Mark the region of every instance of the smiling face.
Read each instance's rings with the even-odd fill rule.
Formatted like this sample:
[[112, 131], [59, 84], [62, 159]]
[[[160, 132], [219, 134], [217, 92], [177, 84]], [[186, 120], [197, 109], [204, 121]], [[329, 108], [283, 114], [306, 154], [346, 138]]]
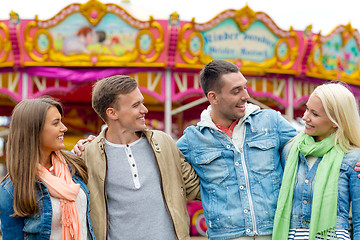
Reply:
[[228, 126], [234, 121], [241, 118], [245, 116], [245, 110], [247, 101], [250, 97], [247, 90], [247, 81], [243, 75], [239, 72], [234, 73], [230, 73], [224, 74], [221, 78], [222, 83], [222, 87], [220, 92], [210, 91], [208, 94], [209, 101], [212, 103], [212, 107], [211, 114], [213, 120], [216, 124], [220, 124], [224, 126]]
[[143, 101], [145, 100], [143, 96], [138, 88], [137, 88], [131, 92], [127, 94], [120, 94], [118, 97], [113, 110], [117, 117], [117, 120], [121, 128], [128, 132], [132, 133], [145, 130], [146, 126], [145, 121], [145, 116], [148, 112], [148, 109], [144, 105]]
[[64, 134], [67, 130], [66, 126], [62, 122], [62, 117], [57, 108], [52, 105], [47, 111], [43, 128], [40, 134], [40, 145], [42, 156], [46, 158], [50, 155], [52, 151], [57, 151], [65, 148], [63, 141]]
[[313, 94], [310, 97], [306, 105], [307, 106], [306, 110], [302, 119], [305, 121], [305, 133], [314, 137], [315, 141], [320, 141], [324, 139], [333, 133], [336, 129], [336, 124], [331, 121], [327, 115], [324, 108], [320, 98]]

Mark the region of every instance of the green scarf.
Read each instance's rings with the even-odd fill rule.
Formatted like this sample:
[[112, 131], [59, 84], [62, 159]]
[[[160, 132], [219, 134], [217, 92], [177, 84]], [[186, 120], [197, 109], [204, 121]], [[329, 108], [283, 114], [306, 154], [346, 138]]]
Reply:
[[334, 231], [336, 226], [337, 212], [338, 181], [341, 163], [345, 154], [339, 146], [334, 147], [334, 138], [333, 134], [319, 142], [315, 142], [312, 136], [302, 133], [297, 136], [290, 150], [286, 163], [281, 187], [278, 200], [274, 223], [272, 240], [281, 240], [288, 239], [293, 199], [293, 195], [297, 172], [299, 159], [299, 152], [305, 156], [310, 155], [323, 158], [319, 165], [315, 176], [313, 193], [311, 217], [309, 233], [309, 240], [314, 240], [317, 233], [326, 238], [328, 233], [330, 234]]

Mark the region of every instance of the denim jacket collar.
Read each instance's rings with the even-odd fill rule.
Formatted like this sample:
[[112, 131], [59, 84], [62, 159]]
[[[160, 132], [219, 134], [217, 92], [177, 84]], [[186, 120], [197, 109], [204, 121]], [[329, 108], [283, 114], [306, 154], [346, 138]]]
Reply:
[[[201, 114], [201, 118], [200, 122], [197, 123], [197, 126], [203, 127], [207, 127], [219, 130], [216, 126], [214, 122], [212, 121], [210, 113], [211, 113], [211, 105], [209, 105], [207, 109], [203, 110], [203, 111]], [[260, 110], [260, 107], [256, 105], [249, 103], [246, 104], [245, 116], [242, 118], [240, 120], [238, 125], [242, 124], [248, 117], [249, 115], [258, 110]]]

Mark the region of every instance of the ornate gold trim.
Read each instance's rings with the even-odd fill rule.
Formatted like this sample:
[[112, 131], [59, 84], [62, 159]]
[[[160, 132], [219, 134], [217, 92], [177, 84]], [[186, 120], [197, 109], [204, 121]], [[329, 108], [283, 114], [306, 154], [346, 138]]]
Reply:
[[[136, 46], [137, 46], [140, 53], [143, 54], [148, 54], [154, 49], [155, 43], [154, 37], [152, 33], [147, 29], [143, 30], [141, 30], [138, 34], [136, 38]], [[141, 45], [140, 40], [141, 37], [146, 34], [150, 37], [151, 41], [149, 49], [145, 50], [142, 49], [140, 45]]]
[[[314, 45], [311, 50], [309, 57], [307, 61], [307, 70], [306, 75], [309, 76], [314, 77], [331, 80], [339, 80], [358, 85], [360, 85], [360, 80], [359, 82], [360, 74], [360, 59], [358, 58], [357, 66], [355, 66], [355, 70], [350, 74], [346, 73], [343, 69], [336, 68], [336, 70], [327, 70], [322, 62], [323, 62], [323, 52], [322, 45], [325, 44], [333, 38], [338, 33], [341, 37], [342, 42], [341, 45], [342, 48], [346, 46], [350, 39], [354, 38], [356, 42], [356, 45], [360, 53], [360, 43], [359, 34], [356, 29], [353, 28], [350, 23], [346, 25], [340, 25], [335, 28], [326, 36], [322, 36], [320, 31], [317, 35], [316, 34], [313, 38]], [[318, 50], [320, 55], [318, 60], [315, 59], [315, 55]]]
[[[155, 60], [159, 58], [160, 55], [164, 48], [164, 34], [161, 26], [159, 23], [152, 20], [149, 22], [151, 22], [149, 28], [155, 28], [158, 32], [159, 35], [157, 39], [155, 39], [155, 42], [153, 46], [152, 47], [152, 51], [154, 48], [155, 52], [154, 55], [152, 57], [148, 57], [144, 55], [140, 55], [140, 58], [142, 62], [150, 63], [155, 61]], [[138, 41], [136, 41], [136, 47], [140, 52], [140, 46]], [[151, 36], [153, 36], [151, 32], [149, 31], [151, 34]], [[138, 36], [140, 34], [139, 32]]]
[[[204, 41], [202, 35], [198, 32], [195, 32], [191, 33], [189, 37], [189, 41], [187, 41], [187, 46], [186, 46], [189, 51], [189, 53], [193, 56], [200, 56], [201, 52], [201, 49], [202, 51], [204, 45]], [[199, 51], [195, 52], [194, 53], [191, 49], [191, 45], [190, 47], [191, 40], [195, 37], [199, 37], [200, 40], [200, 44]]]
[[236, 11], [235, 12], [234, 20], [237, 24], [241, 32], [245, 32], [257, 19], [257, 14], [250, 8], [249, 8], [247, 4], [245, 7]]
[[[25, 40], [24, 44], [25, 50], [34, 61], [39, 62], [46, 62], [44, 61], [48, 60], [48, 54], [43, 54], [42, 57], [40, 57], [33, 53], [34, 48], [36, 50], [34, 39], [30, 36], [30, 32], [31, 28], [33, 28], [37, 26], [37, 21], [31, 21], [26, 25], [24, 34], [25, 38]], [[51, 45], [50, 48], [52, 47]]]
[[[4, 49], [4, 53], [3, 57], [0, 58], [0, 61], [1, 65], [9, 65], [9, 64], [10, 63], [5, 61], [8, 59], [9, 54], [12, 49], [12, 45], [11, 43], [9, 30], [6, 24], [2, 22], [0, 22], [0, 29], [2, 29], [5, 36], [5, 38], [4, 39], [0, 38], [0, 51], [1, 53]], [[13, 63], [10, 64], [11, 65], [13, 65]]]
[[[24, 66], [35, 66], [37, 65], [48, 66], [123, 66], [138, 65], [134, 62], [139, 60], [143, 63], [152, 63], [147, 66], [164, 65], [164, 63], [154, 63], [160, 56], [164, 49], [164, 34], [161, 23], [155, 21], [150, 16], [150, 20], [145, 22], [136, 19], [118, 5], [112, 4], [104, 4], [96, 0], [90, 0], [84, 4], [73, 4], [66, 7], [50, 20], [44, 21], [40, 21], [37, 17], [26, 25], [24, 34], [25, 38], [24, 46], [26, 51], [34, 62], [25, 62]], [[93, 26], [99, 23], [104, 16], [108, 13], [113, 14], [130, 26], [138, 29], [134, 48], [125, 52], [123, 56], [107, 55], [98, 53], [86, 54], [79, 54], [68, 56], [63, 54], [63, 52], [55, 50], [52, 36], [48, 29], [57, 25], [64, 21], [67, 17], [75, 13], [81, 13]], [[148, 34], [151, 38], [151, 47], [145, 51], [140, 48], [139, 38], [144, 34]], [[47, 49], [41, 49], [38, 44], [37, 37], [41, 34], [46, 34], [49, 39], [49, 44]]]
[[106, 5], [97, 0], [90, 0], [86, 3], [81, 5], [80, 7], [80, 11], [87, 19], [93, 26], [97, 25], [102, 18], [104, 17], [107, 12], [106, 9]]
[[[179, 34], [179, 38], [178, 42], [177, 49], [179, 52], [182, 59], [187, 63], [192, 65], [197, 63], [200, 62], [200, 64], [206, 64], [212, 60], [212, 57], [204, 53], [202, 48], [200, 48], [200, 50], [198, 54], [192, 54], [193, 58], [191, 60], [190, 58], [186, 56], [186, 51], [187, 51], [191, 52], [190, 47], [190, 42], [191, 38], [189, 36], [188, 40], [184, 39], [185, 31], [194, 29], [194, 20], [193, 22], [185, 24], [180, 30]], [[204, 42], [203, 38], [199, 31], [195, 31], [194, 30], [195, 34], [199, 35], [202, 43]]]
[[[278, 68], [280, 72], [283, 71], [284, 73], [294, 65], [297, 59], [300, 41], [298, 36], [291, 26], [290, 31], [285, 31], [278, 28], [271, 18], [264, 13], [260, 12], [254, 12], [251, 8], [246, 5], [245, 7], [239, 10], [226, 10], [219, 14], [208, 22], [201, 24], [195, 23], [195, 18], [191, 22], [187, 23], [180, 29], [179, 34], [177, 49], [181, 57], [185, 63], [191, 65], [198, 64], [202, 65], [207, 63], [212, 60], [211, 56], [204, 53], [203, 49], [204, 43], [204, 39], [201, 32], [209, 30], [227, 19], [233, 19], [239, 28], [239, 32], [243, 33], [256, 21], [262, 22], [270, 32], [279, 38], [274, 49], [275, 52], [273, 57], [264, 61], [265, 62], [260, 63], [248, 60], [238, 59], [227, 59], [230, 61], [234, 61], [242, 67], [253, 66], [257, 68], [276, 69]], [[191, 52], [190, 43], [193, 36], [199, 36], [201, 40], [201, 47], [198, 53]], [[288, 45], [287, 53], [282, 57], [279, 56], [277, 51], [279, 46], [284, 42]], [[183, 64], [175, 63], [177, 67], [183, 66]]]
[[[41, 29], [37, 31], [34, 36], [34, 44], [36, 51], [37, 51], [41, 54], [48, 54], [50, 49], [53, 44], [52, 36], [49, 33], [47, 29]], [[48, 37], [49, 43], [46, 49], [44, 50], [40, 49], [38, 42], [38, 38], [40, 34], [44, 34]]]

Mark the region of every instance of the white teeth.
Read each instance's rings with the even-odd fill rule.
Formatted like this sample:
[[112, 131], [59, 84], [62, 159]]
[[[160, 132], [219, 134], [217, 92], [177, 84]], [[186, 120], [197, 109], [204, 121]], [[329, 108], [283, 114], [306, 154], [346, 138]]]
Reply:
[[61, 136], [56, 139], [58, 139], [63, 140], [63, 136]]

